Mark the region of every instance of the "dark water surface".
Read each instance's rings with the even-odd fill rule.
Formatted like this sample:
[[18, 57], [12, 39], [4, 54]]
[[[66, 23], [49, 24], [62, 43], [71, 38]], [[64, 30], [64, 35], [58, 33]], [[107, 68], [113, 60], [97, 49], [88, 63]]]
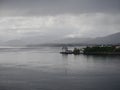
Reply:
[[60, 49], [54, 48], [53, 49], [49, 48], [29, 49], [24, 49], [1, 49], [0, 52], [0, 90], [120, 90], [120, 56], [95, 56], [89, 55], [91, 56], [81, 55], [76, 56], [72, 55], [62, 55], [58, 53]]

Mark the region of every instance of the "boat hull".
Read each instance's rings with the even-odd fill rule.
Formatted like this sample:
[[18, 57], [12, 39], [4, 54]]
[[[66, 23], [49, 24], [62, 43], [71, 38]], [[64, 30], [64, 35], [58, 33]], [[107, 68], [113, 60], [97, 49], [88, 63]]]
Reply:
[[62, 54], [73, 54], [73, 52], [59, 52]]

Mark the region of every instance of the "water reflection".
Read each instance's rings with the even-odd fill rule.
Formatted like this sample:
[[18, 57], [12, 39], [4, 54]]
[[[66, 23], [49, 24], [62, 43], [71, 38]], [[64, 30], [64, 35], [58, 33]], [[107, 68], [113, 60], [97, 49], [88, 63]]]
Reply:
[[[93, 62], [104, 62], [105, 63], [105, 62], [112, 62], [112, 61], [115, 62], [115, 61], [118, 61], [119, 62], [120, 59], [120, 56], [112, 55], [111, 57], [110, 55], [85, 55], [86, 58], [87, 58], [88, 61], [93, 61]], [[114, 60], [114, 61], [113, 60]]]
[[67, 60], [68, 58], [68, 54], [62, 54], [62, 58], [63, 60]]
[[84, 55], [62, 55], [55, 51], [58, 51], [56, 50], [50, 51], [53, 49], [42, 51], [40, 50], [42, 49], [33, 49], [31, 50], [25, 50], [14, 52], [9, 51], [9, 52], [0, 53], [0, 90], [120, 90], [120, 56], [114, 56]]

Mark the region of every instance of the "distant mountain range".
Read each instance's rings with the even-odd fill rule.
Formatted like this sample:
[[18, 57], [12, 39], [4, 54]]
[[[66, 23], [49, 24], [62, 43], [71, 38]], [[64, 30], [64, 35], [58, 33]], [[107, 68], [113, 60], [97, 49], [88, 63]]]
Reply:
[[88, 45], [95, 44], [93, 45], [100, 44], [120, 44], [120, 32], [118, 33], [117, 33], [103, 37], [91, 38], [66, 38], [54, 40], [52, 36], [52, 39], [47, 39], [49, 38], [51, 37], [48, 37], [46, 38], [38, 36], [34, 37], [30, 37], [22, 38], [18, 40], [11, 40], [7, 42], [4, 43], [4, 45], [17, 46], [39, 46], [43, 45], [43, 46], [45, 45], [50, 46], [48, 45], [52, 46], [51, 45], [55, 46], [53, 45], [59, 45], [57, 46], [66, 44], [73, 45]]
[[23, 46], [34, 45], [38, 45], [43, 44], [50, 43], [55, 40], [54, 39], [53, 37], [45, 36], [45, 37], [37, 35], [37, 36], [21, 37], [23, 38], [18, 39], [10, 40], [4, 43], [5, 45], [14, 46]]
[[56, 43], [60, 44], [58, 43], [63, 44], [75, 44], [80, 45], [78, 44], [83, 45], [89, 45], [94, 44], [94, 45], [98, 44], [96, 45], [103, 44], [116, 44], [114, 45], [119, 44], [120, 44], [120, 32], [118, 33], [112, 34], [107, 36], [94, 38], [68, 38], [56, 41]]
[[120, 32], [118, 33], [117, 33], [103, 37], [99, 37], [88, 41], [84, 43], [89, 44], [120, 44]]
[[76, 37], [78, 38], [66, 38], [54, 41], [53, 43], [60, 44], [81, 44], [87, 42], [94, 39], [90, 38], [80, 38]]

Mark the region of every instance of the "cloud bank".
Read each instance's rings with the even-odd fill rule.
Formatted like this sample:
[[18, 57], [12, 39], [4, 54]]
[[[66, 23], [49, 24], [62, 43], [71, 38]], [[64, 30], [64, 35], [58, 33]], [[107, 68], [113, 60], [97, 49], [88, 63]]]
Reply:
[[49, 16], [45, 16], [23, 17], [3, 17], [0, 18], [0, 35], [4, 37], [4, 36], [9, 38], [12, 37], [12, 38], [17, 37], [21, 37], [29, 35], [35, 35], [39, 33], [39, 35], [44, 36], [49, 36], [66, 37], [95, 37], [107, 35], [112, 33], [119, 32], [120, 30], [120, 14], [109, 14], [99, 13], [93, 14], [88, 13], [90, 14], [71, 15], [65, 15]]
[[24, 37], [34, 36], [38, 35], [42, 37], [51, 37], [55, 38], [74, 37], [99, 37], [118, 32], [120, 32], [120, 0], [0, 0], [0, 38], [7, 40], [10, 39], [14, 39]]
[[120, 0], [0, 0], [0, 15], [3, 16], [32, 16], [47, 15], [51, 15], [68, 14], [73, 14], [90, 13], [102, 12], [107, 13], [105, 12], [110, 13], [116, 13], [120, 12]]

